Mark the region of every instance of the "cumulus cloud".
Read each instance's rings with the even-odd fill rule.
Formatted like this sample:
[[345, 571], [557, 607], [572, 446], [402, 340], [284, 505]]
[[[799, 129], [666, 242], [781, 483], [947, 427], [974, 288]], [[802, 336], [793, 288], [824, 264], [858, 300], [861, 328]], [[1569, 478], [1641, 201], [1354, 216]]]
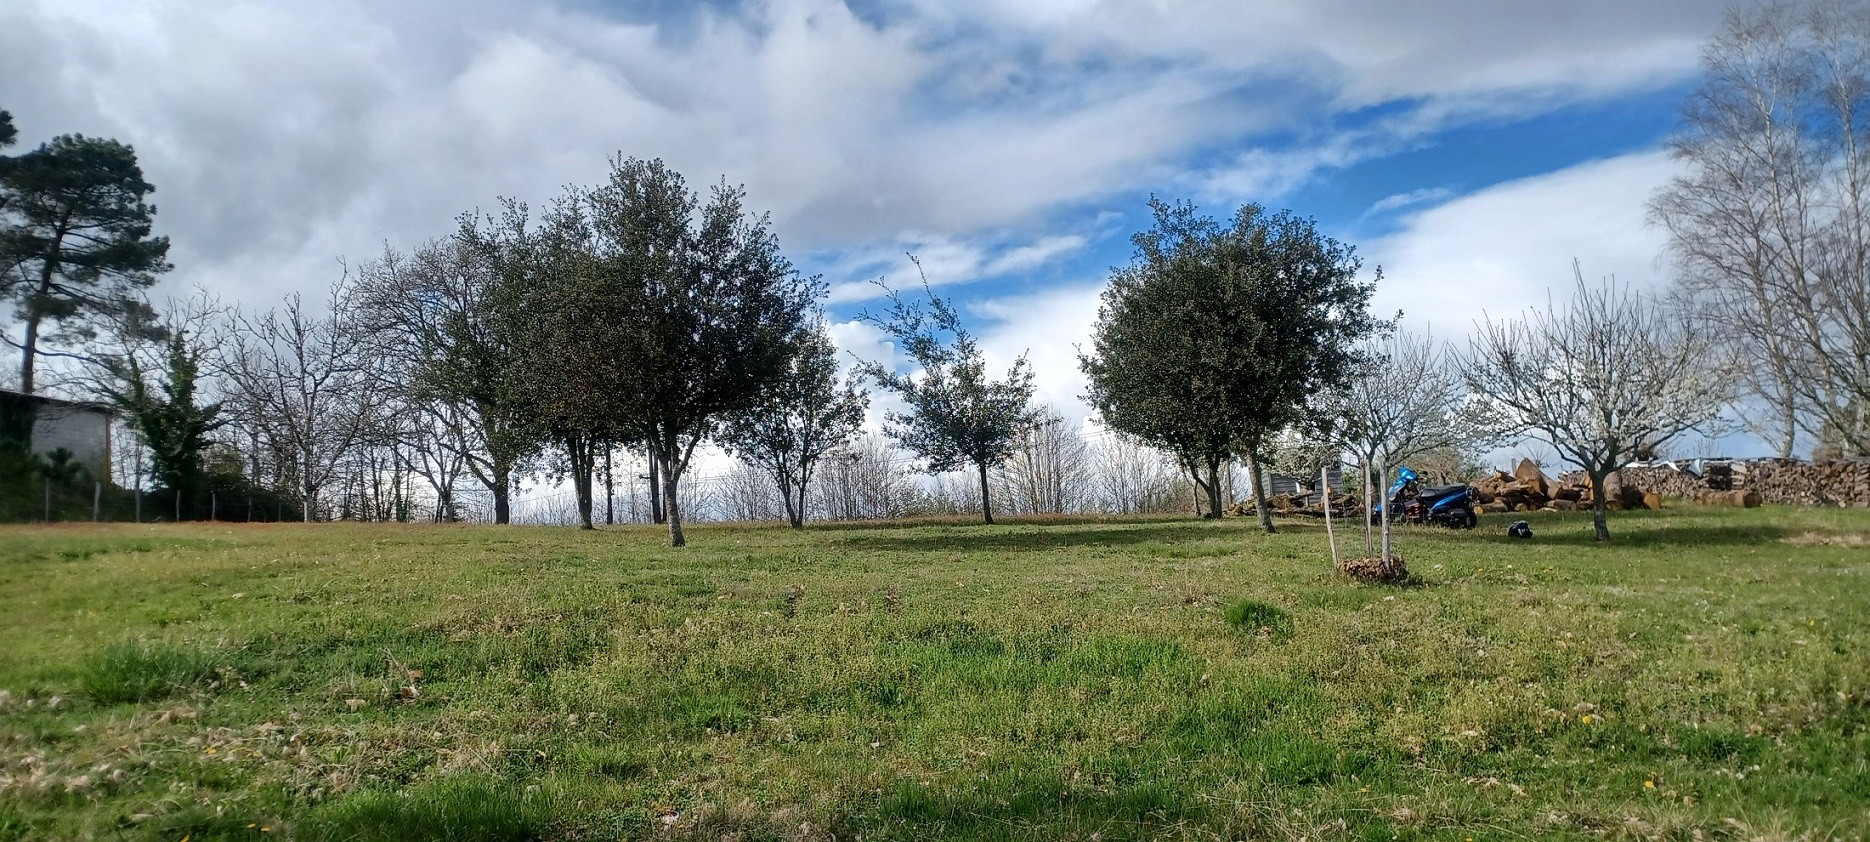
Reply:
[[1407, 216], [1398, 232], [1362, 248], [1367, 264], [1381, 265], [1386, 276], [1373, 301], [1378, 312], [1403, 311], [1407, 325], [1452, 338], [1465, 336], [1479, 319], [1509, 317], [1552, 300], [1565, 301], [1573, 284], [1572, 261], [1577, 259], [1588, 282], [1611, 276], [1639, 288], [1657, 288], [1666, 278], [1661, 258], [1665, 235], [1647, 223], [1645, 206], [1651, 194], [1674, 174], [1674, 165], [1663, 152], [1650, 151], [1594, 161], [1544, 175], [1500, 184]]

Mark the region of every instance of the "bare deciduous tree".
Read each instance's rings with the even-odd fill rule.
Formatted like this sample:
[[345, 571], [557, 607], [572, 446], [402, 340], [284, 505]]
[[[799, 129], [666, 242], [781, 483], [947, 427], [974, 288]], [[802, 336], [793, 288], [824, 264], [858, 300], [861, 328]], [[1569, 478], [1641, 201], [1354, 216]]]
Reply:
[[[1463, 406], [1468, 392], [1448, 353], [1430, 337], [1400, 332], [1365, 343], [1367, 358], [1345, 388], [1324, 399], [1336, 421], [1331, 426], [1337, 440], [1359, 459], [1364, 479], [1365, 511], [1372, 511], [1372, 492], [1388, 485], [1390, 469], [1431, 450], [1471, 448], [1484, 437]], [[1381, 556], [1386, 562], [1391, 554], [1390, 507], [1386, 500], [1382, 522]], [[1366, 517], [1366, 554], [1374, 551], [1370, 523]]]
[[1095, 448], [1095, 468], [1093, 482], [1103, 510], [1115, 514], [1133, 514], [1178, 511], [1186, 497], [1178, 483], [1181, 473], [1172, 457], [1135, 437], [1111, 430], [1102, 437]]
[[1870, 6], [1859, 0], [1819, 0], [1804, 4], [1773, 3], [1755, 12], [1736, 12], [1704, 52], [1705, 81], [1686, 106], [1687, 131], [1671, 143], [1671, 152], [1686, 168], [1652, 203], [1652, 213], [1668, 230], [1681, 284], [1704, 319], [1704, 331], [1730, 338], [1746, 364], [1736, 370], [1747, 393], [1774, 410], [1753, 428], [1774, 440], [1782, 456], [1791, 456], [1800, 435], [1828, 430], [1856, 454], [1870, 453], [1870, 212]]
[[1022, 431], [1015, 441], [1012, 455], [994, 471], [1004, 508], [1016, 514], [1058, 514], [1082, 511], [1091, 504], [1091, 463], [1089, 449], [1077, 430], [1051, 407], [1043, 407], [1034, 425]]
[[312, 314], [295, 293], [280, 308], [253, 315], [234, 314], [227, 375], [245, 421], [263, 436], [286, 462], [281, 468], [290, 478], [307, 522], [315, 519], [320, 496], [343, 471], [347, 459], [372, 431], [379, 396], [373, 388], [371, 366], [354, 324], [348, 320], [347, 284], [341, 282], [335, 289], [328, 314]]
[[1530, 434], [1551, 445], [1562, 457], [1583, 469], [1590, 479], [1596, 540], [1609, 540], [1604, 480], [1611, 474], [1683, 433], [1713, 424], [1729, 394], [1729, 371], [1715, 339], [1685, 323], [1660, 302], [1611, 283], [1592, 289], [1578, 275], [1575, 299], [1567, 306], [1531, 311], [1521, 318], [1481, 323], [1459, 365], [1465, 382], [1484, 408], [1494, 413], [1495, 428], [1502, 433]]
[[819, 471], [816, 499], [821, 517], [832, 520], [855, 520], [895, 518], [906, 514], [916, 492], [904, 468], [909, 460], [876, 435], [862, 435], [827, 456]]

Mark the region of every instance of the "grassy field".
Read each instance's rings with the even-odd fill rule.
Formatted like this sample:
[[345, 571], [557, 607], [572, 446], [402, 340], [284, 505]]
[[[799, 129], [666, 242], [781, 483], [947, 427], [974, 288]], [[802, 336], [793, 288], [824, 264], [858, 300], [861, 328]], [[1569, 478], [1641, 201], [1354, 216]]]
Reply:
[[1870, 512], [1687, 509], [1615, 515], [1616, 544], [1592, 546], [1587, 515], [1533, 516], [1534, 542], [1509, 542], [1491, 517], [1475, 532], [1405, 530], [1398, 542], [1420, 580], [1406, 587], [1365, 586], [1332, 573], [1318, 523], [1263, 537], [1246, 520], [1019, 523], [989, 527], [952, 523], [807, 529], [693, 526], [687, 550], [669, 550], [656, 530], [328, 525], [0, 527], [0, 839], [915, 839], [938, 838], [1863, 839], [1870, 819]]

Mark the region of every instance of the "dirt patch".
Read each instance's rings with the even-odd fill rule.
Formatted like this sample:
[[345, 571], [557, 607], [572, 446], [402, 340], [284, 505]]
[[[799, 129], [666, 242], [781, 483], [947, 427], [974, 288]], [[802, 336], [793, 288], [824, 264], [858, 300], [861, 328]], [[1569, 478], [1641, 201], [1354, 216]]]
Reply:
[[1785, 542], [1802, 546], [1838, 546], [1854, 548], [1870, 547], [1870, 536], [1856, 533], [1834, 534], [1827, 534], [1808, 531], [1799, 535], [1782, 539]]

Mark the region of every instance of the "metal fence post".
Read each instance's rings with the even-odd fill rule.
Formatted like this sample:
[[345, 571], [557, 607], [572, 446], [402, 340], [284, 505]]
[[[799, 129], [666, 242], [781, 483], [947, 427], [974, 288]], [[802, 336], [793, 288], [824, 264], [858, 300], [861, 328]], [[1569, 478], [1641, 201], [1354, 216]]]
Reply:
[[211, 497], [210, 522], [218, 520], [218, 491], [211, 490]]
[[45, 478], [44, 495], [44, 522], [49, 524], [51, 521], [51, 480], [49, 476]]
[[93, 514], [92, 523], [98, 522], [100, 517], [101, 497], [101, 482], [94, 482], [94, 497]]

